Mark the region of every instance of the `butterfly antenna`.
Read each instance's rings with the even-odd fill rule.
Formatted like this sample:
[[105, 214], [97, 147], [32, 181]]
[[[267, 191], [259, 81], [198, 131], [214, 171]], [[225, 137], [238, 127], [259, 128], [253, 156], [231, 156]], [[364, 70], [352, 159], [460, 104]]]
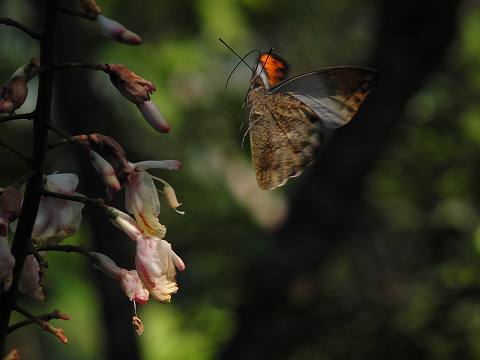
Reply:
[[223, 43], [226, 47], [238, 57], [249, 69], [253, 71], [252, 67], [246, 62], [244, 58], [243, 58], [228, 45], [223, 39], [219, 38], [219, 41]]
[[[225, 87], [225, 89], [227, 89], [229, 80], [235, 71], [242, 62], [246, 64], [245, 60], [248, 56], [255, 52], [259, 53], [260, 55], [260, 51], [258, 50], [253, 50], [251, 51], [241, 58], [229, 75], [226, 82]], [[249, 65], [249, 67], [253, 72], [253, 70]]]

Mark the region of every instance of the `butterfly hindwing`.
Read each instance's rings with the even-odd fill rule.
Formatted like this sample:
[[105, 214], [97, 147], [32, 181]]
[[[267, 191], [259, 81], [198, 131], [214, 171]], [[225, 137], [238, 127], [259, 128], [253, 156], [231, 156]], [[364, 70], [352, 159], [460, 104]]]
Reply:
[[359, 67], [339, 67], [315, 71], [298, 76], [283, 82], [270, 89], [269, 94], [284, 93], [289, 93], [298, 99], [314, 111], [318, 116], [326, 129], [335, 129], [348, 123], [356, 113], [368, 94], [372, 87], [379, 80], [379, 73], [370, 69]]
[[317, 150], [322, 144], [322, 132], [316, 114], [305, 106], [296, 98], [288, 94], [276, 94], [266, 97], [264, 102], [255, 106], [250, 119], [250, 138], [252, 153], [252, 159], [258, 183], [261, 188], [270, 190], [283, 185], [288, 178], [300, 175], [304, 167], [313, 162]]

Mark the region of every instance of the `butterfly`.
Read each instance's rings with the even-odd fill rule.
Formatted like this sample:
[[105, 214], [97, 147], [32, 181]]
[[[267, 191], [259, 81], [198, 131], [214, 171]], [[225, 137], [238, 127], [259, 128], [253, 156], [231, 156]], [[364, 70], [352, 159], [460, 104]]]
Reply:
[[313, 163], [320, 148], [325, 145], [327, 133], [348, 123], [355, 115], [373, 86], [378, 82], [380, 75], [376, 70], [360, 67], [333, 67], [310, 72], [285, 80], [288, 70], [288, 64], [276, 54], [271, 52], [260, 54], [256, 71], [253, 75], [246, 101], [248, 116], [252, 160], [258, 184], [261, 189], [272, 190], [285, 184], [289, 178], [299, 176], [305, 167]]

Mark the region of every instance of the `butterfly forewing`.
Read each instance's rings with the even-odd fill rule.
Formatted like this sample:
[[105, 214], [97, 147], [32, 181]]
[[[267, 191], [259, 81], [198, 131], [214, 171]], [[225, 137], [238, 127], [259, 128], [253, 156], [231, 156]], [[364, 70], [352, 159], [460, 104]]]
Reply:
[[269, 94], [284, 93], [290, 93], [315, 112], [326, 129], [334, 129], [344, 125], [350, 121], [356, 113], [368, 94], [374, 84], [378, 81], [379, 73], [371, 69], [356, 67], [337, 67], [316, 71], [298, 76], [283, 82], [269, 90]]

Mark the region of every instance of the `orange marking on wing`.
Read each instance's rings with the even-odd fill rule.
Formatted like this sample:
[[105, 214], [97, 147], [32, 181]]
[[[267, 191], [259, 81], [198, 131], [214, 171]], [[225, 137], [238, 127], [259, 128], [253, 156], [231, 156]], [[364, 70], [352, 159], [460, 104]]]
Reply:
[[272, 53], [264, 53], [259, 56], [259, 60], [260, 66], [262, 66], [267, 76], [268, 82], [270, 86], [274, 86], [280, 82], [286, 77], [288, 69], [288, 63], [281, 58], [277, 55]]

